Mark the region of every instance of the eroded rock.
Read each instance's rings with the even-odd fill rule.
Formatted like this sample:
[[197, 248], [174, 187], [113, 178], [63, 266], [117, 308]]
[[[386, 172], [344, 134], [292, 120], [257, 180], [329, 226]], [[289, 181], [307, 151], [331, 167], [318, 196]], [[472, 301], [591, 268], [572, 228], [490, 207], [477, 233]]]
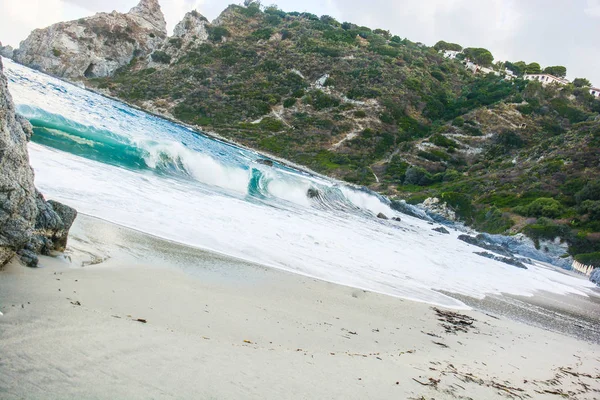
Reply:
[[110, 13], [99, 13], [93, 16], [73, 21], [58, 23], [46, 28], [34, 30], [14, 53], [14, 59], [18, 62], [50, 74], [66, 78], [103, 77], [112, 75], [118, 68], [129, 64], [133, 58], [147, 56], [162, 44], [167, 35], [165, 19], [157, 0], [141, 0], [138, 5], [125, 14], [114, 11]]
[[31, 125], [23, 118], [17, 116], [12, 98], [8, 90], [7, 80], [3, 72], [2, 62], [0, 60], [0, 266], [5, 264], [18, 254], [26, 265], [37, 266], [37, 254], [48, 254], [55, 250], [63, 251], [66, 246], [68, 231], [76, 216], [76, 210], [56, 202], [46, 202], [34, 185], [34, 174], [29, 162], [27, 143], [31, 136]]

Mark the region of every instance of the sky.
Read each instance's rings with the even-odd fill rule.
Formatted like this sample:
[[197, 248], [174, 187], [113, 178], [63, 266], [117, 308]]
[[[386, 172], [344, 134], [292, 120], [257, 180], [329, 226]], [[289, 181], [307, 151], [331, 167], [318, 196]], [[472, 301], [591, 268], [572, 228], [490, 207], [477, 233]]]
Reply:
[[[268, 5], [275, 4], [285, 11], [306, 11], [319, 15], [329, 14], [342, 22], [347, 21], [373, 28], [386, 29], [403, 38], [433, 46], [439, 40], [458, 43], [465, 47], [484, 47], [490, 50], [497, 60], [537, 62], [543, 66], [562, 65], [567, 66], [569, 78], [582, 77], [590, 79], [595, 85], [600, 86], [600, 0], [376, 0], [362, 1], [354, 0], [267, 0], [262, 3]], [[98, 12], [127, 11], [136, 4], [139, 0], [0, 0], [0, 42], [15, 46], [28, 35], [31, 30], [49, 25], [56, 22], [75, 19]], [[228, 4], [236, 2], [229, 0], [160, 0], [170, 31], [186, 12], [196, 9], [210, 20], [214, 19]]]

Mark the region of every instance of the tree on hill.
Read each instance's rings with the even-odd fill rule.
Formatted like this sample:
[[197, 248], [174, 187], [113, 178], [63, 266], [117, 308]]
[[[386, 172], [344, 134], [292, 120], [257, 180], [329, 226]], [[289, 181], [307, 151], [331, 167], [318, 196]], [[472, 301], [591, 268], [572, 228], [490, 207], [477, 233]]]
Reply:
[[438, 51], [461, 51], [464, 49], [458, 44], [454, 43], [450, 43], [443, 41], [439, 41], [434, 45], [434, 49]]
[[482, 48], [466, 48], [463, 52], [465, 53], [466, 57], [470, 59], [477, 64], [484, 66], [491, 66], [493, 62], [494, 58], [492, 54], [489, 50]]
[[549, 74], [553, 75], [557, 77], [565, 77], [567, 73], [567, 71], [566, 67], [562, 66], [549, 66], [544, 69], [543, 72]]
[[526, 72], [527, 65], [525, 62], [521, 61], [516, 62], [512, 63], [507, 61], [506, 63], [505, 61], [505, 67], [516, 75], [522, 75]]
[[584, 78], [576, 78], [575, 80], [574, 78], [573, 84], [574, 86], [579, 88], [586, 87], [591, 87], [591, 83], [588, 79]]
[[525, 69], [525, 73], [530, 74], [540, 74], [541, 72], [541, 67], [539, 63], [534, 62], [529, 64], [528, 64]]

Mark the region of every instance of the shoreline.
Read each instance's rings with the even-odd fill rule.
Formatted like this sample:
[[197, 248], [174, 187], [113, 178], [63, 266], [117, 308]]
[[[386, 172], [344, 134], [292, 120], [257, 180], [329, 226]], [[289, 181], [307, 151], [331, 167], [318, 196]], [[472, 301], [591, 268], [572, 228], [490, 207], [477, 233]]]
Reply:
[[478, 398], [493, 399], [520, 398], [555, 399], [559, 392], [572, 399], [595, 399], [600, 392], [600, 345], [524, 324], [505, 317], [474, 310], [452, 314], [431, 305], [346, 287], [192, 248], [138, 232], [83, 215], [75, 223], [65, 257], [41, 259], [42, 269], [28, 269], [13, 261], [0, 274], [0, 365], [0, 396], [4, 399], [83, 398], [106, 399], [180, 398], [261, 399], [344, 398], [352, 399], [427, 398]]

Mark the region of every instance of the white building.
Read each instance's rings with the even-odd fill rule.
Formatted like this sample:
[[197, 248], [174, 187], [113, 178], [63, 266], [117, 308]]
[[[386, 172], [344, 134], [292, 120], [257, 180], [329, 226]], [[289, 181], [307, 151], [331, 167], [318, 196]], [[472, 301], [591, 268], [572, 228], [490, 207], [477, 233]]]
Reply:
[[458, 54], [462, 53], [462, 51], [444, 50], [439, 51], [444, 54], [442, 55], [446, 58], [453, 59], [455, 59]]
[[469, 60], [467, 60], [464, 67], [474, 73], [481, 73], [485, 75], [491, 73], [498, 76], [500, 75], [500, 73], [490, 68], [484, 67], [476, 64]]
[[593, 87], [591, 88], [590, 89], [590, 94], [597, 98], [600, 98], [600, 89], [598, 88]]
[[547, 74], [526, 74], [524, 77], [525, 80], [536, 80], [541, 82], [544, 86], [549, 84], [556, 83], [563, 85], [569, 84], [568, 80], [564, 78], [560, 78], [553, 75]]

